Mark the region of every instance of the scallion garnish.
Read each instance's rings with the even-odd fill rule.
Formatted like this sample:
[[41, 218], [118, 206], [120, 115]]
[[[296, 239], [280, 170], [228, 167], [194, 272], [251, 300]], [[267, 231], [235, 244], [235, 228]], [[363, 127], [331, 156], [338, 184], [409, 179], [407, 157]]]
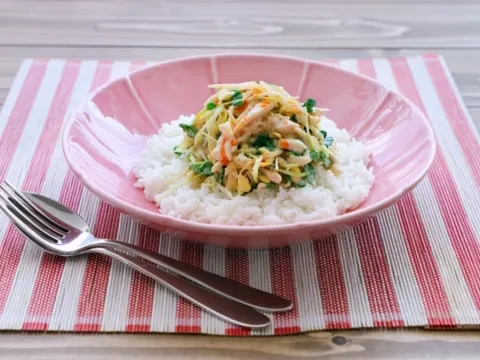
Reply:
[[196, 173], [203, 176], [209, 176], [213, 174], [212, 171], [212, 166], [213, 166], [212, 162], [208, 161], [200, 161], [202, 162], [197, 162], [193, 163], [190, 165], [190, 169], [194, 171]]
[[310, 98], [308, 99], [307, 99], [303, 105], [305, 107], [306, 107], [308, 113], [312, 113], [313, 111], [313, 109], [316, 105], [316, 100]]
[[239, 91], [235, 91], [231, 99], [234, 107], [240, 107], [242, 106], [244, 101], [243, 98], [243, 94]]
[[193, 125], [183, 124], [181, 124], [179, 125], [188, 136], [194, 138], [198, 131]]

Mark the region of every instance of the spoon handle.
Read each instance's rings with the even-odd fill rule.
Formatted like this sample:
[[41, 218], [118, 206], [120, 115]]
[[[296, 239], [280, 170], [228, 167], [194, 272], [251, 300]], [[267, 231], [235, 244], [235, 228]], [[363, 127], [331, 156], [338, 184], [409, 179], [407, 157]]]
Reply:
[[107, 255], [128, 265], [145, 275], [159, 282], [169, 289], [207, 311], [226, 321], [236, 325], [252, 328], [259, 328], [267, 326], [270, 322], [269, 318], [249, 307], [216, 294], [196, 285], [190, 283], [180, 278], [160, 270], [155, 266], [147, 263], [132, 256], [110, 249], [96, 247], [88, 251]]
[[106, 248], [115, 248], [119, 250], [126, 251], [155, 263], [212, 291], [236, 301], [263, 311], [269, 312], [286, 311], [292, 309], [292, 302], [286, 299], [277, 296], [251, 287], [204, 270], [157, 253], [126, 243], [103, 239], [99, 239], [94, 245]]

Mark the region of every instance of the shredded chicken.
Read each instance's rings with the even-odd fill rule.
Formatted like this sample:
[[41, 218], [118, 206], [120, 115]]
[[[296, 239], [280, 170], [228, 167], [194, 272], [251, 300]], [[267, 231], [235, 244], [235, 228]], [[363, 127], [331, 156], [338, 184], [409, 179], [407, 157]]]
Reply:
[[242, 194], [250, 192], [256, 188], [301, 187], [309, 183], [315, 185], [315, 166], [320, 165], [327, 169], [335, 168], [335, 152], [334, 139], [321, 129], [321, 119], [326, 109], [316, 108], [316, 101], [309, 98], [302, 104], [281, 87], [261, 81], [252, 81], [238, 84], [216, 84], [209, 86], [217, 91], [206, 101], [204, 108], [196, 115], [192, 124], [181, 124], [185, 134], [184, 141], [174, 149], [175, 153], [188, 161], [190, 165], [187, 176], [195, 186], [202, 184], [213, 187], [220, 185], [232, 193]]

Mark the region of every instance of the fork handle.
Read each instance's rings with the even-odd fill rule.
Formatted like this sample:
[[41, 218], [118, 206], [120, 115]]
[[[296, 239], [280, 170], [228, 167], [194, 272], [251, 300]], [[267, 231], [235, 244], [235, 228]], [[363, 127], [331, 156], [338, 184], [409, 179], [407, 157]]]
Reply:
[[157, 253], [126, 243], [104, 239], [99, 239], [94, 245], [106, 248], [112, 248], [126, 251], [155, 263], [175, 273], [226, 297], [244, 304], [266, 312], [286, 311], [292, 309], [292, 302], [286, 299], [277, 296], [251, 287], [204, 270]]
[[103, 248], [93, 248], [88, 251], [107, 255], [128, 265], [145, 275], [150, 277], [174, 292], [195, 304], [205, 310], [217, 316], [226, 321], [236, 325], [253, 328], [258, 328], [267, 326], [270, 322], [269, 318], [249, 307], [216, 294], [198, 286], [190, 283], [185, 280], [160, 270], [155, 266], [147, 263], [132, 256], [111, 249]]

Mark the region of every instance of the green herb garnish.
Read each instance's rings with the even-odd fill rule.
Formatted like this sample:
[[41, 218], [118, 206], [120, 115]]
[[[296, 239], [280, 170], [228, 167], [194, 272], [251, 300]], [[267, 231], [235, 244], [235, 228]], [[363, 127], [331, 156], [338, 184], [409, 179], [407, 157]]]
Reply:
[[325, 147], [329, 148], [332, 144], [334, 140], [334, 138], [330, 136], [328, 136], [324, 139], [324, 143]]
[[293, 151], [288, 151], [287, 154], [291, 154], [295, 156], [301, 156], [304, 154], [299, 152]]
[[194, 171], [196, 173], [203, 176], [209, 176], [213, 174], [212, 171], [212, 166], [213, 166], [212, 162], [211, 162], [207, 160], [207, 161], [196, 162], [190, 165], [190, 169]]
[[179, 125], [188, 136], [194, 138], [198, 131], [193, 125], [183, 124], [181, 124]]
[[315, 171], [314, 166], [310, 163], [305, 165], [304, 166], [304, 170], [307, 175], [306, 176], [306, 180], [313, 185], [316, 185], [315, 176]]
[[209, 102], [206, 106], [207, 110], [212, 110], [216, 108], [216, 106], [213, 102]]
[[174, 154], [176, 154], [178, 156], [182, 156], [183, 154], [182, 152], [178, 150], [178, 146], [176, 146], [173, 148]]
[[282, 183], [287, 183], [291, 182], [291, 176], [286, 174], [281, 174], [282, 179]]
[[295, 187], [302, 188], [306, 186], [306, 185], [305, 181], [302, 180], [296, 183], [293, 183], [294, 188]]
[[328, 155], [325, 151], [321, 151], [323, 152], [320, 152], [320, 157], [323, 163], [325, 168], [328, 168], [331, 164], [331, 160], [330, 160]]
[[276, 189], [277, 185], [273, 183], [266, 183], [266, 188], [269, 189]]
[[242, 106], [244, 101], [243, 98], [243, 94], [239, 91], [235, 91], [231, 99], [234, 107], [240, 107]]
[[222, 167], [219, 172], [216, 172], [215, 174], [215, 178], [218, 183], [223, 184], [224, 175], [225, 171], [225, 167]]
[[264, 147], [269, 150], [273, 150], [277, 148], [276, 147], [274, 143], [272, 138], [265, 134], [260, 134], [253, 143], [252, 145], [256, 148], [259, 148]]
[[320, 153], [314, 150], [310, 150], [310, 156], [313, 162], [318, 162], [321, 158]]
[[303, 105], [305, 107], [306, 107], [308, 113], [312, 113], [313, 111], [313, 109], [316, 105], [316, 100], [310, 98], [308, 99], [307, 99]]
[[331, 136], [328, 136], [327, 132], [323, 130], [320, 131], [324, 139], [324, 143], [325, 147], [329, 148], [333, 142], [334, 140], [335, 139]]

